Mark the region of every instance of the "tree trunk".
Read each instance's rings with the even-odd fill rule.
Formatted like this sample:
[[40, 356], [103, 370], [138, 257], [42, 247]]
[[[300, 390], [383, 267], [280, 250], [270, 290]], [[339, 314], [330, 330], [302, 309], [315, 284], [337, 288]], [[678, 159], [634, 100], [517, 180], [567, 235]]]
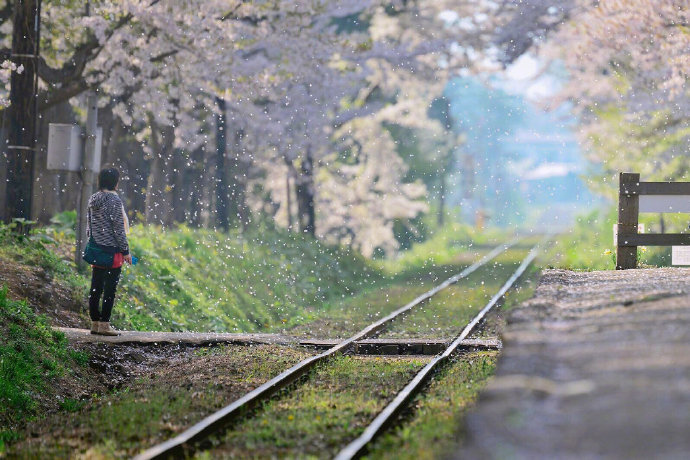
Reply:
[[446, 182], [446, 176], [445, 171], [440, 173], [439, 180], [439, 194], [438, 207], [437, 222], [439, 228], [443, 227], [445, 218], [445, 204]]
[[216, 169], [215, 173], [216, 217], [216, 225], [223, 231], [229, 230], [229, 212], [228, 208], [229, 194], [228, 186], [226, 178], [226, 173], [225, 158], [227, 150], [227, 140], [226, 136], [227, 130], [227, 112], [226, 101], [222, 98], [216, 96], [216, 103], [220, 112], [216, 116]]
[[182, 151], [173, 152], [172, 161], [172, 175], [171, 179], [172, 189], [172, 213], [171, 215], [175, 223], [183, 223], [186, 219], [186, 215], [190, 200], [190, 193], [185, 189], [185, 185], [187, 157]]
[[187, 182], [191, 188], [189, 192], [190, 196], [188, 219], [189, 223], [195, 227], [200, 227], [203, 225], [202, 218], [202, 214], [205, 208], [206, 199], [205, 198], [205, 184], [208, 180], [204, 173], [206, 169], [205, 166], [205, 153], [203, 147], [199, 147], [192, 152], [190, 158], [191, 166], [187, 170]]
[[6, 207], [5, 213], [7, 220], [14, 218], [31, 219], [31, 210], [33, 175], [35, 156], [36, 132], [37, 58], [39, 52], [40, 0], [14, 0], [14, 12], [12, 46], [12, 59], [15, 64], [23, 66], [23, 72], [11, 72], [10, 106], [8, 116], [9, 127], [6, 147], [7, 163]]
[[296, 181], [296, 190], [298, 210], [298, 220], [300, 232], [309, 234], [315, 237], [315, 192], [313, 168], [313, 160], [311, 152], [311, 148], [307, 147], [306, 154], [301, 163], [300, 174]]
[[102, 162], [102, 167], [110, 166], [115, 164], [115, 153], [118, 142], [123, 133], [123, 127], [121, 121], [110, 114], [110, 135], [107, 142], [103, 149]]
[[169, 173], [171, 168], [174, 127], [166, 127], [158, 131], [152, 120], [152, 138], [153, 158], [150, 164], [150, 168], [147, 185], [146, 206], [146, 223], [168, 226], [172, 223], [171, 190], [169, 183]]
[[228, 207], [228, 213], [230, 226], [237, 228], [246, 229], [250, 222], [250, 211], [247, 205], [246, 200], [247, 175], [249, 170], [250, 164], [249, 160], [242, 146], [244, 131], [238, 128], [235, 132], [232, 151], [229, 156], [229, 161], [227, 165], [229, 198]]
[[291, 173], [289, 167], [286, 174], [286, 215], [287, 227], [288, 231], [293, 231], [292, 209], [291, 190], [290, 175]]

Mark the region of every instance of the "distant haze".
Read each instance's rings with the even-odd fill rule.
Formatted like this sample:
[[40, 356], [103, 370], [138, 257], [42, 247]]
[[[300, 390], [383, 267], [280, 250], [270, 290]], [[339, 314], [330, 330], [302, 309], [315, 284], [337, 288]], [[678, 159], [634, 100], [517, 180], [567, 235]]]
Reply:
[[592, 206], [592, 197], [581, 178], [586, 172], [586, 163], [571, 129], [576, 121], [567, 105], [551, 111], [542, 110], [533, 102], [553, 96], [559, 86], [558, 76], [547, 72], [539, 76], [538, 62], [531, 58], [521, 59], [504, 73], [483, 81], [474, 77], [458, 77], [449, 82], [445, 94], [450, 101], [454, 128], [465, 136], [465, 142], [458, 150], [450, 202], [461, 207], [463, 216], [470, 220], [479, 209], [488, 214], [490, 223], [502, 226], [522, 224], [531, 225], [539, 221], [557, 219], [561, 225], [567, 225], [574, 216]]

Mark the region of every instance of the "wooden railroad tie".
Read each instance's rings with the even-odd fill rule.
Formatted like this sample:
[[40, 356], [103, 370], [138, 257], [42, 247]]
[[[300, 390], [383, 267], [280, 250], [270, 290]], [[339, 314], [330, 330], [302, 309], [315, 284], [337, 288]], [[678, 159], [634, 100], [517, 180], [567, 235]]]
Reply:
[[[121, 331], [121, 335], [110, 337], [90, 334], [90, 330], [57, 327], [56, 330], [65, 333], [68, 339], [74, 342], [91, 343], [103, 343], [125, 345], [182, 344], [193, 346], [210, 346], [222, 344], [248, 345], [259, 344], [286, 345], [295, 345], [326, 350], [338, 345], [343, 340], [335, 339], [303, 339], [279, 334], [225, 333], [165, 332], [153, 332]], [[450, 343], [452, 339], [389, 339], [376, 338], [355, 341], [351, 352], [360, 355], [435, 355], [445, 350]], [[460, 349], [467, 350], [501, 349], [501, 342], [493, 338], [487, 339], [466, 339]]]
[[[452, 339], [391, 339], [379, 338], [377, 339], [367, 339], [356, 342], [353, 350], [354, 354], [363, 355], [435, 355], [444, 351], [451, 344]], [[501, 343], [498, 339], [492, 338], [486, 339], [468, 339], [464, 340], [461, 346], [461, 350], [473, 351], [478, 350], [493, 350], [501, 348]], [[303, 340], [298, 343], [303, 346], [318, 348], [330, 348], [339, 341], [336, 340]]]

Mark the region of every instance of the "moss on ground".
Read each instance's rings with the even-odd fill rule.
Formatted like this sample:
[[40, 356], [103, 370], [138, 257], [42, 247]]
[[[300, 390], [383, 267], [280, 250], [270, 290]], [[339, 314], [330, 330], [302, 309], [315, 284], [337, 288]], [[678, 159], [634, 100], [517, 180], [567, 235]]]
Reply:
[[168, 439], [278, 374], [284, 369], [311, 355], [305, 349], [262, 345], [249, 347], [229, 346], [186, 352], [163, 367], [140, 375], [127, 385], [112, 393], [100, 395], [78, 408], [68, 417], [57, 413], [31, 426], [32, 436], [12, 447], [11, 455], [19, 457], [70, 458], [81, 455], [91, 458], [129, 458], [147, 447]]
[[374, 442], [366, 458], [371, 459], [401, 459], [420, 460], [449, 457], [459, 441], [459, 428], [462, 417], [475, 402], [479, 391], [494, 372], [498, 351], [470, 353], [458, 356], [433, 379], [427, 391], [417, 396], [413, 405], [414, 411], [401, 420], [398, 426], [382, 436]]
[[426, 303], [417, 308], [401, 320], [395, 322], [389, 331], [385, 332], [381, 337], [400, 338], [409, 337], [420, 338], [454, 338], [488, 302], [499, 290], [515, 271], [526, 253], [523, 249], [510, 249], [494, 261], [482, 267], [468, 277], [440, 292]]
[[216, 447], [205, 453], [197, 454], [199, 458], [330, 458], [346, 443], [360, 434], [368, 423], [395, 395], [426, 362], [426, 358], [372, 358], [341, 356], [316, 370], [308, 381], [284, 397], [268, 403], [257, 416], [247, 420], [225, 435], [215, 440]]

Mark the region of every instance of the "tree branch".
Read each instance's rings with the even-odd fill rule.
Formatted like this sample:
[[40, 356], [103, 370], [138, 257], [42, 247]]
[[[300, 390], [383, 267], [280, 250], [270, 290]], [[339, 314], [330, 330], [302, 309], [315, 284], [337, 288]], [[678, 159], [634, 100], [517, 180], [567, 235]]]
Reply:
[[150, 62], [154, 63], [162, 61], [168, 57], [170, 57], [175, 55], [181, 50], [178, 49], [165, 52], [151, 58]]
[[85, 79], [80, 79], [71, 82], [64, 86], [56, 90], [50, 91], [45, 91], [38, 94], [38, 113], [42, 112], [56, 105], [69, 100], [69, 99], [78, 95], [89, 88], [88, 84]]
[[84, 43], [79, 45], [69, 60], [65, 62], [61, 68], [56, 69], [49, 66], [45, 61], [43, 57], [39, 57], [38, 64], [38, 74], [41, 79], [47, 83], [52, 85], [59, 84], [64, 84], [80, 77], [82, 74], [86, 65], [100, 45], [97, 40], [94, 38]]

